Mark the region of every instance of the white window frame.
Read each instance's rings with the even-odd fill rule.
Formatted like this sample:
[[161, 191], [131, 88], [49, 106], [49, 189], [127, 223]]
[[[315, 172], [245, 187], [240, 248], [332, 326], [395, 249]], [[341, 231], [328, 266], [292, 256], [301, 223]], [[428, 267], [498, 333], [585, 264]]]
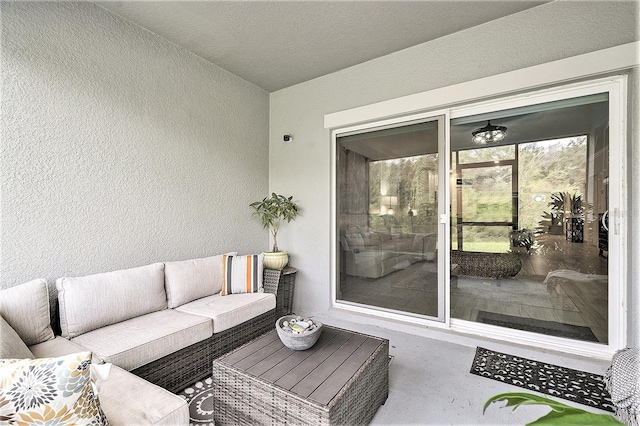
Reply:
[[[439, 153], [438, 174], [444, 173], [450, 161], [450, 154], [447, 148], [449, 144], [449, 110], [439, 110], [426, 113], [416, 114], [331, 130], [331, 174], [333, 178], [331, 188], [331, 203], [332, 207], [331, 220], [331, 229], [332, 235], [330, 251], [331, 259], [331, 300], [333, 308], [364, 314], [368, 314], [383, 318], [442, 328], [449, 328], [450, 308], [449, 298], [450, 278], [446, 273], [438, 273], [438, 288], [443, 290], [438, 292], [438, 307], [443, 303], [443, 319], [429, 319], [421, 315], [401, 314], [382, 308], [341, 301], [337, 297], [337, 266], [336, 257], [338, 253], [336, 199], [337, 201], [337, 182], [335, 178], [337, 171], [336, 151], [337, 147], [337, 138], [341, 136], [392, 127], [399, 127], [425, 121], [433, 120], [439, 122], [438, 133], [443, 132], [443, 137], [439, 136], [438, 149]], [[438, 259], [438, 270], [443, 272], [449, 263], [449, 232], [439, 232], [438, 239], [438, 253], [442, 253]], [[451, 203], [449, 191], [440, 189], [447, 184], [439, 179], [439, 212]], [[446, 223], [439, 223], [439, 231], [444, 227], [448, 228], [448, 218]]]
[[609, 93], [609, 181], [622, 183], [618, 185], [609, 185], [610, 222], [608, 267], [609, 271], [608, 290], [608, 344], [581, 341], [508, 329], [455, 318], [450, 320], [451, 330], [495, 338], [529, 346], [542, 347], [559, 351], [604, 358], [609, 358], [619, 349], [626, 347], [626, 295], [627, 271], [625, 247], [627, 248], [625, 222], [622, 217], [626, 205], [627, 195], [626, 163], [624, 155], [627, 151], [626, 140], [626, 98], [627, 78], [623, 75], [618, 75], [528, 93], [451, 109], [450, 114], [451, 119], [539, 104], [602, 93]]
[[[331, 175], [333, 180], [331, 198], [331, 296], [333, 308], [434, 328], [444, 328], [459, 332], [499, 339], [531, 346], [545, 347], [563, 352], [606, 359], [610, 359], [614, 352], [626, 345], [627, 297], [626, 233], [627, 223], [626, 164], [624, 159], [627, 143], [627, 108], [626, 75], [604, 77], [639, 66], [640, 41], [569, 58], [420, 93], [325, 115], [325, 128], [331, 129], [332, 150]], [[609, 343], [605, 345], [547, 336], [540, 335], [454, 319], [450, 321], [449, 292], [449, 279], [446, 280], [445, 322], [441, 323], [352, 305], [344, 306], [336, 301], [336, 250], [335, 149], [336, 135], [344, 132], [407, 121], [412, 117], [446, 115], [446, 153], [449, 149], [449, 118], [464, 115], [471, 115], [472, 111], [489, 111], [509, 102], [509, 109], [519, 102], [523, 104], [531, 103], [532, 97], [559, 97], [568, 90], [591, 90], [599, 84], [610, 85], [610, 142], [615, 144], [617, 138], [619, 148], [609, 162], [620, 167], [611, 167], [610, 181], [619, 178], [621, 185], [610, 185], [610, 205], [619, 209], [612, 214], [611, 224], [619, 230], [609, 244], [615, 244], [620, 255], [610, 258], [609, 268], [617, 270], [615, 277], [620, 285], [609, 285]], [[448, 230], [450, 219], [447, 213], [446, 225]], [[614, 123], [611, 117], [621, 117]]]

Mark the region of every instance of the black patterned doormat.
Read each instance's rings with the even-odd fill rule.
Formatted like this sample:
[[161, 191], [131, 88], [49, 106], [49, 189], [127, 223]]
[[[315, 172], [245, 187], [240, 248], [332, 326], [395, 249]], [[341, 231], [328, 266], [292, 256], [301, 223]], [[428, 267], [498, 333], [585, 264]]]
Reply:
[[603, 376], [595, 374], [544, 363], [493, 351], [483, 348], [477, 347], [470, 373], [555, 397], [612, 412], [615, 411], [608, 392], [605, 388]]
[[476, 320], [477, 322], [538, 333], [552, 336], [569, 338], [578, 340], [598, 342], [597, 338], [589, 327], [575, 325], [549, 321], [533, 319], [483, 311], [479, 311]]

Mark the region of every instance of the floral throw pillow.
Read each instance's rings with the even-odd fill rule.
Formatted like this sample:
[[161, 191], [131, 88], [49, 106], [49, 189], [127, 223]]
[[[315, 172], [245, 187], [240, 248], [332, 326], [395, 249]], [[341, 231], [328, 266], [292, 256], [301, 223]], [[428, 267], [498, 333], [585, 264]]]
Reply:
[[28, 359], [0, 359], [0, 424], [32, 425], [37, 424], [55, 425], [66, 424], [89, 425], [108, 425], [107, 421], [100, 407], [98, 399], [93, 391], [90, 372], [91, 352], [83, 352], [56, 358]]

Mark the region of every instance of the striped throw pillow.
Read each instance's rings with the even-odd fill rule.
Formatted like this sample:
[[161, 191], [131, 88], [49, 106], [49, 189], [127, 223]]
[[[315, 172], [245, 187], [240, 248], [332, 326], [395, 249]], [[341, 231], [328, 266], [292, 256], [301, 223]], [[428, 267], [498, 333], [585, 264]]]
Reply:
[[248, 255], [242, 256], [222, 255], [223, 267], [223, 284], [221, 296], [234, 294], [263, 292], [263, 254], [257, 255]]

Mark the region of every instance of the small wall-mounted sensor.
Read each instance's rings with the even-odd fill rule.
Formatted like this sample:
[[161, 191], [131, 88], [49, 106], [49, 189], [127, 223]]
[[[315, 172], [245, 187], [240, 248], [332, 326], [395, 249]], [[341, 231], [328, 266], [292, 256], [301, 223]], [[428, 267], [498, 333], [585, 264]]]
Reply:
[[286, 143], [291, 143], [293, 139], [293, 138], [290, 134], [287, 134], [283, 135], [283, 141]]

